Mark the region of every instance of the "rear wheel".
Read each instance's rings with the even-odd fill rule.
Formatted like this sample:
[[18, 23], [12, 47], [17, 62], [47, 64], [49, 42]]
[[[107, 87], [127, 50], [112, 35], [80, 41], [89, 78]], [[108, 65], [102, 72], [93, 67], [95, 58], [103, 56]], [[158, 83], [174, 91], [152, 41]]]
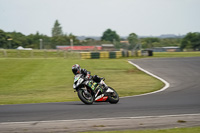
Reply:
[[91, 93], [87, 93], [87, 94], [83, 91], [85, 90], [79, 89], [78, 92], [78, 96], [83, 103], [88, 104], [93, 104], [94, 100], [93, 95], [92, 97]]
[[113, 88], [109, 87], [109, 88], [115, 92], [111, 93], [112, 94], [108, 96], [108, 99], [109, 103], [114, 104], [118, 103], [119, 99], [119, 97], [117, 93]]

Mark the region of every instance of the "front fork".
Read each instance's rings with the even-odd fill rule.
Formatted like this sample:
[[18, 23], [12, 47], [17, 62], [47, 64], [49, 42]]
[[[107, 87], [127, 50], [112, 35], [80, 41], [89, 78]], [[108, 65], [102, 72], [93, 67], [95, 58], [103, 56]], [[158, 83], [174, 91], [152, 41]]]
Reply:
[[92, 95], [90, 91], [89, 93], [86, 87], [82, 87], [81, 89], [82, 89], [87, 96], [88, 96]]

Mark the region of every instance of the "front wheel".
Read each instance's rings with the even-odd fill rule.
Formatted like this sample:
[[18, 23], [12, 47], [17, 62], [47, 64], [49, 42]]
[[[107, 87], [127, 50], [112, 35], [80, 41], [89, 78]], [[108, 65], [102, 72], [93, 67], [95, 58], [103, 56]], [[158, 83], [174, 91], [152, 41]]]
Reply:
[[86, 104], [93, 104], [94, 100], [93, 96], [89, 93], [87, 94], [83, 91], [85, 90], [79, 89], [78, 92], [78, 96], [81, 101]]
[[110, 89], [114, 91], [111, 95], [108, 96], [108, 99], [109, 103], [114, 104], [118, 103], [119, 99], [119, 97], [117, 93], [113, 88], [109, 87]]

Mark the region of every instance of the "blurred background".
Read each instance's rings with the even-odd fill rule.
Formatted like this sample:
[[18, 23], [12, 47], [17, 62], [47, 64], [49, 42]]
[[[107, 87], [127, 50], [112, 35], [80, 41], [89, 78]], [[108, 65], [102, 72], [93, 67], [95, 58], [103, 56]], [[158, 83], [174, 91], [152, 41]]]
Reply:
[[122, 50], [151, 49], [155, 52], [174, 51], [193, 51], [200, 50], [200, 36], [199, 32], [200, 26], [200, 18], [198, 17], [200, 1], [198, 0], [118, 0], [49, 0], [19, 0], [15, 1], [11, 0], [0, 0], [0, 49], [21, 49], [25, 50], [40, 49], [53, 49], [83, 51], [103, 51], [107, 50], [111, 51]]

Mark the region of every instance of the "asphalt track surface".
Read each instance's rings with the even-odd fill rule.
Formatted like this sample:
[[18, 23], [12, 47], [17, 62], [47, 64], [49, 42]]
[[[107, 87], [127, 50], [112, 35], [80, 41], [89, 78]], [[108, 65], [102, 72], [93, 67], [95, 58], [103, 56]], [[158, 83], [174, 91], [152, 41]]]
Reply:
[[[75, 102], [49, 103], [34, 104], [14, 105], [0, 105], [0, 123], [11, 122], [43, 121], [62, 120], [87, 119], [102, 118], [125, 117], [153, 116], [169, 115], [192, 114], [200, 114], [200, 57], [192, 57], [190, 58], [176, 58], [144, 59], [130, 60], [134, 63], [146, 70], [164, 79], [170, 83], [170, 87], [165, 90], [161, 92], [144, 96], [140, 96], [125, 98], [121, 98], [118, 104], [100, 103], [95, 103], [92, 105], [84, 105], [81, 101]], [[73, 92], [67, 92], [72, 94]]]

